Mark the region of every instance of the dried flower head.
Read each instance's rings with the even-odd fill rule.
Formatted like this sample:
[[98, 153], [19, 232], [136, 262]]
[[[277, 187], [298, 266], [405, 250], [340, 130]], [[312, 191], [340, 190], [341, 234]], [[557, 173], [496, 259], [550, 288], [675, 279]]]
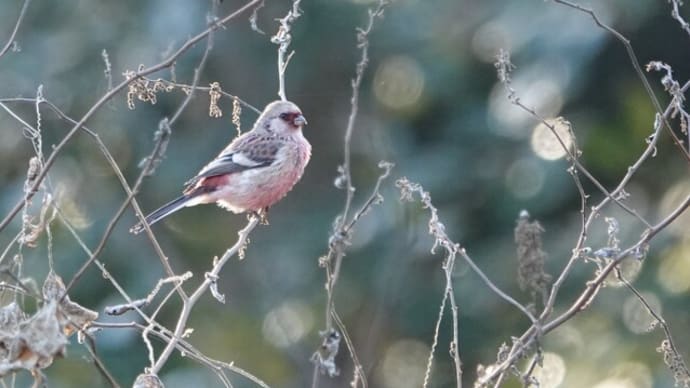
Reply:
[[221, 109], [219, 108], [218, 103], [222, 95], [220, 85], [217, 81], [210, 84], [209, 95], [210, 99], [209, 112], [209, 116], [213, 118], [220, 118], [223, 114]]
[[153, 106], [157, 101], [157, 93], [162, 91], [169, 92], [174, 89], [174, 85], [163, 80], [162, 79], [152, 80], [147, 79], [138, 75], [140, 73], [144, 70], [144, 66], [140, 65], [137, 72], [130, 70], [125, 71], [123, 74], [126, 80], [131, 81], [128, 86], [128, 90], [126, 95], [128, 108], [131, 110], [135, 109], [135, 99], [145, 102], [150, 102]]
[[241, 133], [241, 123], [240, 119], [242, 111], [240, 102], [238, 98], [237, 97], [233, 97], [233, 104], [232, 119], [232, 123], [236, 126], [238, 137]]
[[544, 231], [543, 227], [536, 221], [529, 222], [529, 213], [523, 209], [517, 221], [517, 225], [514, 231], [515, 241], [517, 245], [518, 273], [518, 280], [521, 291], [530, 290], [533, 299], [536, 299], [536, 294], [541, 294], [544, 300], [546, 300], [546, 289], [552, 277], [544, 271], [544, 265], [546, 257], [546, 253], [542, 250], [542, 242], [541, 235]]

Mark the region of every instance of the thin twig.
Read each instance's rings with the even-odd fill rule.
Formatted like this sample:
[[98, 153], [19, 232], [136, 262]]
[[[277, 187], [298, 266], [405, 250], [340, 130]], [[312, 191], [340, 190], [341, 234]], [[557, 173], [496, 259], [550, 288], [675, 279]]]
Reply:
[[[151, 82], [160, 82], [167, 86], [180, 88], [184, 90], [189, 91], [195, 90], [208, 92], [212, 88], [196, 85], [196, 86], [164, 79], [153, 79], [146, 77], [142, 77], [143, 80]], [[227, 92], [223, 90], [218, 91], [224, 96], [234, 100], [236, 99], [241, 105], [254, 111], [255, 113], [259, 114], [262, 112], [258, 108], [240, 98], [236, 95]]]
[[554, 0], [555, 3], [561, 4], [587, 14], [593, 19], [596, 25], [613, 35], [619, 41], [623, 44], [625, 48], [632, 66], [645, 89], [655, 109], [657, 114], [664, 118], [663, 121], [666, 128], [674, 143], [680, 150], [686, 160], [690, 163], [690, 152], [683, 146], [682, 142], [673, 131], [672, 127], [669, 122], [662, 114], [662, 108], [647, 79], [631, 44], [629, 40], [616, 30], [601, 21], [597, 15], [593, 10], [567, 0]]
[[21, 9], [12, 32], [6, 43], [0, 51], [0, 58], [5, 55], [10, 48], [15, 44], [15, 39], [18, 32], [20, 26], [27, 10], [31, 0], [24, 0], [24, 2]]
[[671, 3], [672, 9], [671, 15], [681, 26], [684, 31], [690, 35], [690, 24], [684, 20], [680, 14], [679, 8], [682, 4], [682, 0], [669, 0], [669, 3]]
[[302, 14], [302, 12], [299, 7], [301, 0], [293, 0], [292, 7], [288, 12], [285, 17], [278, 19], [280, 26], [276, 34], [271, 38], [271, 42], [278, 45], [278, 54], [277, 58], [278, 66], [278, 75], [279, 85], [278, 94], [281, 100], [286, 101], [287, 97], [285, 91], [285, 74], [289, 61], [294, 53], [294, 51], [289, 54], [287, 52], [292, 39], [291, 31], [292, 25]]
[[158, 64], [140, 70], [136, 72], [133, 78], [124, 80], [107, 92], [95, 103], [88, 110], [74, 126], [53, 149], [50, 155], [46, 161], [43, 169], [36, 178], [28, 193], [20, 200], [13, 207], [0, 223], [0, 232], [4, 229], [21, 210], [24, 205], [26, 200], [30, 199], [35, 194], [50, 168], [64, 148], [68, 144], [83, 125], [108, 101], [130, 84], [138, 78], [148, 75], [172, 66], [179, 57], [193, 47], [200, 41], [207, 37], [211, 32], [220, 28], [226, 23], [234, 19], [262, 1], [263, 0], [251, 0], [234, 12], [217, 21], [213, 22], [208, 28], [185, 42], [180, 48], [167, 58]]
[[[343, 210], [334, 223], [333, 233], [329, 240], [329, 250], [326, 256], [319, 259], [319, 264], [326, 269], [326, 285], [327, 299], [325, 313], [325, 330], [321, 331], [322, 339], [322, 348], [335, 350], [323, 358], [317, 350], [312, 357], [315, 365], [312, 377], [312, 388], [319, 387], [319, 375], [327, 371], [330, 376], [338, 374], [334, 360], [337, 350], [337, 344], [332, 344], [333, 338], [340, 338], [332, 323], [335, 315], [334, 297], [336, 284], [338, 280], [346, 247], [350, 242], [353, 229], [360, 217], [368, 212], [374, 204], [380, 203], [383, 199], [379, 192], [382, 182], [389, 175], [393, 165], [387, 162], [380, 162], [379, 167], [385, 170], [379, 177], [375, 186], [369, 198], [358, 212], [349, 218], [350, 209], [352, 205], [355, 189], [352, 184], [351, 167], [351, 140], [358, 112], [360, 88], [369, 59], [368, 53], [369, 43], [368, 37], [373, 29], [376, 20], [383, 17], [384, 8], [389, 4], [388, 0], [380, 0], [375, 8], [368, 10], [368, 19], [364, 28], [357, 28], [357, 40], [361, 55], [356, 67], [355, 78], [351, 81], [352, 93], [350, 104], [350, 112], [344, 138], [344, 160], [342, 165], [338, 167], [339, 175], [336, 179], [336, 186], [346, 190], [346, 196]], [[353, 356], [351, 358], [354, 364], [355, 375], [363, 371], [363, 367], [358, 363], [358, 359]], [[354, 376], [353, 381], [358, 381], [358, 377]], [[355, 355], [352, 350], [350, 354]]]
[[[538, 318], [541, 323], [551, 315], [560, 288], [574, 267], [575, 263], [582, 257], [589, 228], [604, 206], [613, 201], [644, 223], [648, 228], [638, 243], [620, 253], [598, 272], [595, 280], [589, 282], [586, 288], [566, 312], [540, 327], [533, 325], [517, 340], [505, 361], [493, 368], [491, 373], [480, 377], [478, 385], [486, 384], [504, 374], [507, 369], [540, 336], [545, 334], [562, 324], [587, 307], [598, 292], [606, 278], [603, 273], [608, 274], [621, 260], [630, 255], [638, 255], [645, 250], [651, 238], [673, 221], [690, 206], [690, 196], [664, 219], [656, 225], [652, 226], [636, 214], [637, 213], [620, 202], [619, 197], [628, 183], [644, 162], [655, 155], [657, 143], [664, 125], [671, 132], [668, 121], [676, 106], [673, 100], [663, 112], [659, 109], [654, 125], [654, 133], [648, 137], [647, 146], [632, 166], [628, 170], [615, 189], [609, 193], [601, 185], [597, 185], [590, 173], [580, 164], [577, 158], [579, 150], [573, 151], [566, 147], [551, 124], [520, 102], [510, 84], [509, 72], [514, 68], [507, 57], [503, 57], [503, 65], [499, 57], [499, 77], [505, 84], [511, 101], [551, 129], [569, 155], [572, 166], [569, 171], [573, 177], [581, 197], [581, 215], [583, 222], [578, 240], [571, 257], [553, 285], [544, 309]], [[587, 197], [577, 176], [578, 170], [595, 183], [606, 196], [600, 203], [593, 207], [585, 220], [585, 206]], [[637, 60], [627, 39], [609, 27], [601, 24], [593, 11], [565, 1], [555, 0], [557, 2], [590, 14], [601, 27], [614, 34], [626, 47], [633, 63], [633, 67], [638, 70]], [[680, 94], [690, 87], [690, 80], [680, 90]], [[655, 96], [650, 92], [650, 97], [656, 106]]]
[[[81, 126], [81, 130], [95, 141], [99, 150], [111, 168], [128, 197], [132, 198], [130, 203], [138, 216], [143, 217], [143, 213], [134, 195], [134, 191], [125, 178], [119, 165], [109, 150], [100, 138], [100, 136], [86, 126]], [[156, 252], [168, 276], [174, 276], [174, 273], [160, 245], [154, 237], [151, 241]], [[48, 99], [42, 99], [41, 104], [47, 106], [61, 119], [74, 125], [78, 122], [67, 115]], [[7, 98], [5, 99], [0, 99], [0, 103], [28, 103], [35, 104], [38, 100], [31, 98]], [[184, 291], [180, 289], [180, 293], [184, 295]], [[0, 256], [0, 262], [2, 261]]]
[[255, 216], [251, 216], [250, 220], [246, 226], [237, 233], [239, 237], [236, 243], [226, 251], [224, 255], [214, 263], [212, 270], [206, 274], [205, 279], [189, 297], [188, 299], [183, 301], [183, 305], [172, 337], [158, 358], [151, 370], [152, 373], [158, 374], [167, 361], [172, 352], [175, 348], [185, 330], [187, 322], [192, 310], [200, 298], [216, 281], [221, 270], [228, 260], [241, 251], [246, 245], [248, 237], [251, 232], [259, 223], [259, 218]]

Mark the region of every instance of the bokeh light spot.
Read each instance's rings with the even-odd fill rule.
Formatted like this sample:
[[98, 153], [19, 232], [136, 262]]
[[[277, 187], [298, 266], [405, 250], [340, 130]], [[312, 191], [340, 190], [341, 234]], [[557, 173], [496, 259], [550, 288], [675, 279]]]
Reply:
[[568, 150], [572, 150], [573, 141], [570, 128], [570, 123], [560, 117], [555, 119], [547, 120], [548, 126], [544, 123], [540, 123], [534, 128], [531, 139], [531, 146], [536, 155], [546, 160], [556, 160], [565, 156]]
[[543, 186], [545, 178], [544, 168], [535, 160], [531, 158], [525, 158], [515, 161], [508, 169], [505, 178], [505, 183], [508, 190], [516, 197], [522, 199], [527, 199], [532, 197], [539, 193]]
[[627, 379], [619, 378], [607, 378], [594, 386], [593, 388], [636, 388], [631, 381]]
[[402, 109], [410, 107], [418, 101], [422, 94], [425, 82], [425, 76], [419, 64], [413, 59], [409, 57], [398, 56], [388, 58], [381, 63], [375, 73], [373, 87], [374, 93], [377, 99], [383, 104], [392, 109]]
[[[664, 217], [671, 212], [682, 203], [682, 202], [690, 192], [690, 180], [683, 180], [674, 184], [666, 191], [661, 200], [659, 207], [659, 213], [661, 217]], [[665, 230], [677, 236], [684, 236], [690, 228], [690, 212], [684, 212], [675, 220]]]
[[687, 292], [690, 288], [690, 240], [685, 240], [665, 252], [661, 256], [661, 262], [657, 274], [657, 280], [661, 286], [669, 293], [676, 294]]
[[[631, 256], [622, 260], [618, 265], [618, 269], [622, 277], [629, 282], [635, 281], [640, 272], [642, 267], [643, 261]], [[604, 281], [604, 285], [611, 287], [621, 287], [625, 285], [617, 276], [616, 271], [610, 271]]]
[[499, 49], [511, 50], [510, 35], [506, 28], [497, 21], [489, 21], [478, 28], [472, 39], [472, 51], [478, 59], [486, 63], [493, 63], [496, 59]]
[[[543, 63], [537, 63], [527, 69], [523, 69], [516, 75], [511, 84], [512, 88], [519, 92], [518, 96], [522, 104], [535, 110], [545, 117], [555, 117], [559, 115], [564, 102], [563, 91], [566, 74], [557, 67]], [[503, 136], [521, 139], [530, 135], [526, 128], [532, 125], [534, 117], [511, 102], [507, 95], [504, 85], [499, 82], [494, 85], [489, 97], [489, 124], [492, 130]]]
[[269, 312], [264, 319], [262, 329], [264, 337], [274, 346], [282, 348], [287, 347], [297, 342], [307, 334], [311, 329], [314, 321], [312, 312], [307, 305], [300, 301], [287, 301]]
[[594, 388], [651, 388], [653, 385], [653, 378], [649, 367], [643, 363], [637, 362], [625, 362], [618, 365], [611, 370], [609, 377], [595, 385]]
[[541, 388], [557, 388], [563, 381], [567, 370], [565, 362], [561, 356], [555, 353], [547, 352], [543, 354], [543, 361], [541, 366], [537, 365], [535, 368], [533, 375], [539, 382]]
[[[630, 295], [623, 304], [622, 316], [625, 326], [632, 332], [636, 334], [641, 334], [649, 331], [652, 323], [656, 321], [643, 304], [635, 295]], [[655, 294], [647, 292], [643, 292], [642, 295], [653, 310], [659, 314], [661, 314], [661, 303], [659, 299]]]
[[404, 339], [393, 343], [386, 351], [383, 362], [381, 373], [383, 382], [383, 386], [391, 388], [409, 388], [422, 386], [424, 376], [427, 357], [430, 349], [427, 345], [420, 341], [416, 340]]

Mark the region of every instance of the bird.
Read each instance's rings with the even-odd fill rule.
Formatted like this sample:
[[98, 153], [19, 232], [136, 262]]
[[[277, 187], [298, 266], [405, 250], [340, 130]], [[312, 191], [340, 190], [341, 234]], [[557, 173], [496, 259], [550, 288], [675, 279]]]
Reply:
[[[145, 217], [144, 221], [150, 226], [184, 207], [215, 203], [229, 211], [236, 214], [246, 212], [260, 216], [265, 224], [268, 208], [283, 198], [301, 178], [311, 156], [311, 145], [301, 132], [307, 122], [299, 107], [293, 102], [281, 100], [269, 103], [259, 116], [251, 130], [237, 137], [191, 179], [185, 183], [185, 187], [181, 196], [169, 202]], [[139, 222], [130, 229], [130, 233], [137, 234], [145, 229], [144, 223]]]

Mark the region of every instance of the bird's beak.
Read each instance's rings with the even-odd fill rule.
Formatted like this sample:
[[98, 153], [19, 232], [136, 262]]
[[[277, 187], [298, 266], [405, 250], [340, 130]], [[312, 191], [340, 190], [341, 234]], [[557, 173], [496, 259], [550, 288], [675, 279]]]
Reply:
[[305, 118], [302, 114], [300, 114], [296, 116], [293, 121], [293, 125], [298, 126], [302, 126], [307, 125], [307, 121]]

